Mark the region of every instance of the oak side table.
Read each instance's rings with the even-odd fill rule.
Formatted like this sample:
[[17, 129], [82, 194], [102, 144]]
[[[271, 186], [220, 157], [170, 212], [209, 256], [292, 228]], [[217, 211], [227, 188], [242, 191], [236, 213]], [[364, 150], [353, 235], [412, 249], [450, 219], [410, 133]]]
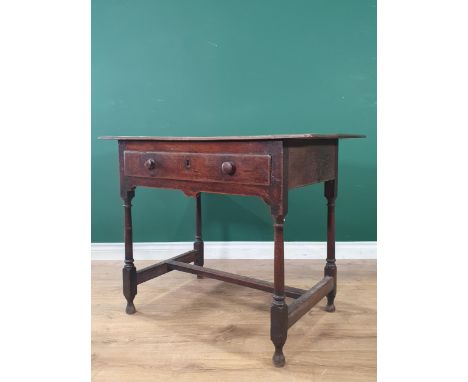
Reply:
[[[334, 210], [337, 193], [338, 141], [344, 138], [364, 138], [364, 135], [338, 134], [296, 134], [287, 135], [212, 137], [168, 137], [116, 136], [99, 138], [118, 140], [120, 171], [120, 189], [125, 215], [125, 259], [123, 271], [123, 293], [127, 302], [126, 313], [131, 314], [135, 313], [134, 299], [137, 293], [137, 285], [174, 270], [196, 274], [198, 278], [207, 277], [273, 293], [271, 308], [271, 339], [275, 347], [273, 362], [276, 367], [284, 366], [285, 358], [282, 350], [286, 340], [288, 329], [324, 297], [327, 297], [326, 311], [331, 312], [335, 311], [334, 301], [337, 288], [337, 268], [335, 262], [335, 219]], [[201, 192], [256, 196], [261, 197], [270, 208], [273, 220], [274, 242], [274, 283], [268, 282], [204, 267], [204, 245], [202, 237]], [[137, 187], [165, 188], [182, 190], [186, 195], [196, 198], [196, 230], [193, 250], [139, 270], [134, 267], [133, 251], [131, 205]], [[288, 208], [288, 189], [324, 181], [324, 193], [328, 202], [327, 229], [327, 255], [323, 279], [308, 290], [285, 286], [284, 275], [284, 250], [283, 227]], [[285, 304], [285, 296], [295, 299], [290, 305]]]

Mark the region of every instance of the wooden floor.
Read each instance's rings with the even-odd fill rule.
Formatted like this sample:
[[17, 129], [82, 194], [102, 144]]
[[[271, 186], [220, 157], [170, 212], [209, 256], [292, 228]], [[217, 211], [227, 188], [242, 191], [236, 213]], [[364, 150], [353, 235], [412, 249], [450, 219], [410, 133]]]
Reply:
[[[376, 260], [340, 260], [338, 264], [338, 290], [335, 314], [323, 311], [324, 299], [290, 329], [285, 347], [286, 366], [280, 370], [272, 365], [273, 346], [269, 337], [269, 310], [271, 294], [210, 279], [198, 279], [193, 275], [174, 271], [140, 285], [135, 301], [137, 314], [125, 315], [125, 304], [121, 284], [122, 261], [97, 261], [92, 263], [92, 378], [94, 382], [145, 381], [243, 381], [253, 382], [268, 381], [344, 381], [376, 381]], [[308, 289], [322, 277], [324, 261], [310, 260], [286, 260], [286, 284]], [[272, 260], [208, 260], [205, 266], [272, 281]], [[136, 263], [137, 269], [155, 262], [143, 261]]]

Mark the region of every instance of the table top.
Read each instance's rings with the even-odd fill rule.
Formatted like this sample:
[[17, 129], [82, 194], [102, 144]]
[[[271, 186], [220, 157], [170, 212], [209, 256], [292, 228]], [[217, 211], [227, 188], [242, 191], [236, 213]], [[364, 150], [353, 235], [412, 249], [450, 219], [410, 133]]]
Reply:
[[189, 137], [185, 136], [181, 137], [171, 136], [102, 136], [97, 139], [112, 140], [140, 140], [163, 141], [236, 141], [240, 140], [244, 141], [253, 140], [301, 140], [334, 139], [357, 138], [365, 138], [365, 135], [351, 134], [316, 134], [312, 133], [310, 134], [295, 134], [273, 135], [236, 136], [205, 136]]

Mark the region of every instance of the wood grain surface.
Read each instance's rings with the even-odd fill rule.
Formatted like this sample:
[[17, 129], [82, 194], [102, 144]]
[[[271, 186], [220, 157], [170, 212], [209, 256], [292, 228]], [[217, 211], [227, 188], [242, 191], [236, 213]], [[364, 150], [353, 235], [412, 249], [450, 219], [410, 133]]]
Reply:
[[[210, 279], [197, 279], [195, 275], [179, 272], [172, 272], [139, 286], [135, 302], [137, 312], [130, 316], [125, 313], [125, 300], [122, 295], [121, 261], [95, 261], [92, 265], [92, 380], [96, 382], [107, 381], [119, 382], [172, 381], [328, 381], [347, 382], [376, 380], [376, 260], [340, 260], [338, 264], [340, 271], [340, 288], [335, 301], [336, 313], [324, 312], [325, 298], [289, 330], [285, 350], [287, 361], [285, 368], [277, 369], [271, 364], [270, 315], [271, 294]], [[323, 277], [323, 260], [285, 260], [286, 284], [307, 290]], [[208, 260], [206, 266], [257, 278], [272, 281], [272, 260]], [[137, 269], [150, 265], [149, 261], [135, 261]], [[294, 300], [287, 298], [288, 305]]]
[[[258, 185], [270, 185], [270, 165], [271, 159], [269, 155], [247, 154], [219, 154], [180, 152], [157, 152], [151, 151], [147, 152], [126, 150], [124, 153], [124, 175], [129, 176], [152, 177], [163, 179], [168, 179], [213, 182], [227, 182], [242, 183]], [[222, 165], [224, 162], [233, 164], [236, 167], [232, 174], [225, 174], [222, 170]], [[154, 160], [154, 168], [149, 169], [144, 166], [147, 160]]]

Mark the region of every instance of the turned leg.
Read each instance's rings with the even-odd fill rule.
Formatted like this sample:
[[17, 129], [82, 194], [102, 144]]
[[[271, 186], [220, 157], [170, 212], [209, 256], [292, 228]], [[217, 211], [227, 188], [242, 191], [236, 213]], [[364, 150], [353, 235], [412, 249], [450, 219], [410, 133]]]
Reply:
[[327, 304], [325, 310], [329, 312], [334, 312], [335, 310], [334, 300], [336, 295], [337, 287], [337, 270], [335, 256], [335, 201], [337, 194], [337, 185], [336, 179], [325, 182], [325, 196], [327, 199], [328, 214], [327, 212], [327, 254], [326, 265], [324, 271], [325, 276], [330, 276], [334, 278], [334, 288], [327, 296]]
[[[204, 265], [204, 243], [202, 237], [202, 223], [201, 200], [201, 193], [196, 194], [196, 219], [195, 223], [196, 231], [195, 237], [194, 248], [197, 252], [197, 256], [194, 262], [195, 265], [202, 266]], [[197, 278], [204, 278], [200, 275], [197, 275]]]
[[123, 271], [123, 293], [127, 301], [126, 312], [128, 314], [133, 314], [136, 310], [133, 302], [134, 298], [137, 293], [137, 278], [136, 269], [134, 265], [133, 252], [132, 227], [131, 208], [131, 201], [134, 196], [134, 189], [126, 192], [124, 198], [125, 224], [125, 259]]
[[275, 347], [275, 351], [273, 357], [273, 362], [276, 367], [282, 367], [285, 363], [285, 358], [283, 352], [283, 347], [286, 341], [288, 326], [288, 307], [285, 302], [284, 285], [284, 241], [283, 234], [284, 216], [274, 216], [274, 290], [271, 308], [271, 339]]

